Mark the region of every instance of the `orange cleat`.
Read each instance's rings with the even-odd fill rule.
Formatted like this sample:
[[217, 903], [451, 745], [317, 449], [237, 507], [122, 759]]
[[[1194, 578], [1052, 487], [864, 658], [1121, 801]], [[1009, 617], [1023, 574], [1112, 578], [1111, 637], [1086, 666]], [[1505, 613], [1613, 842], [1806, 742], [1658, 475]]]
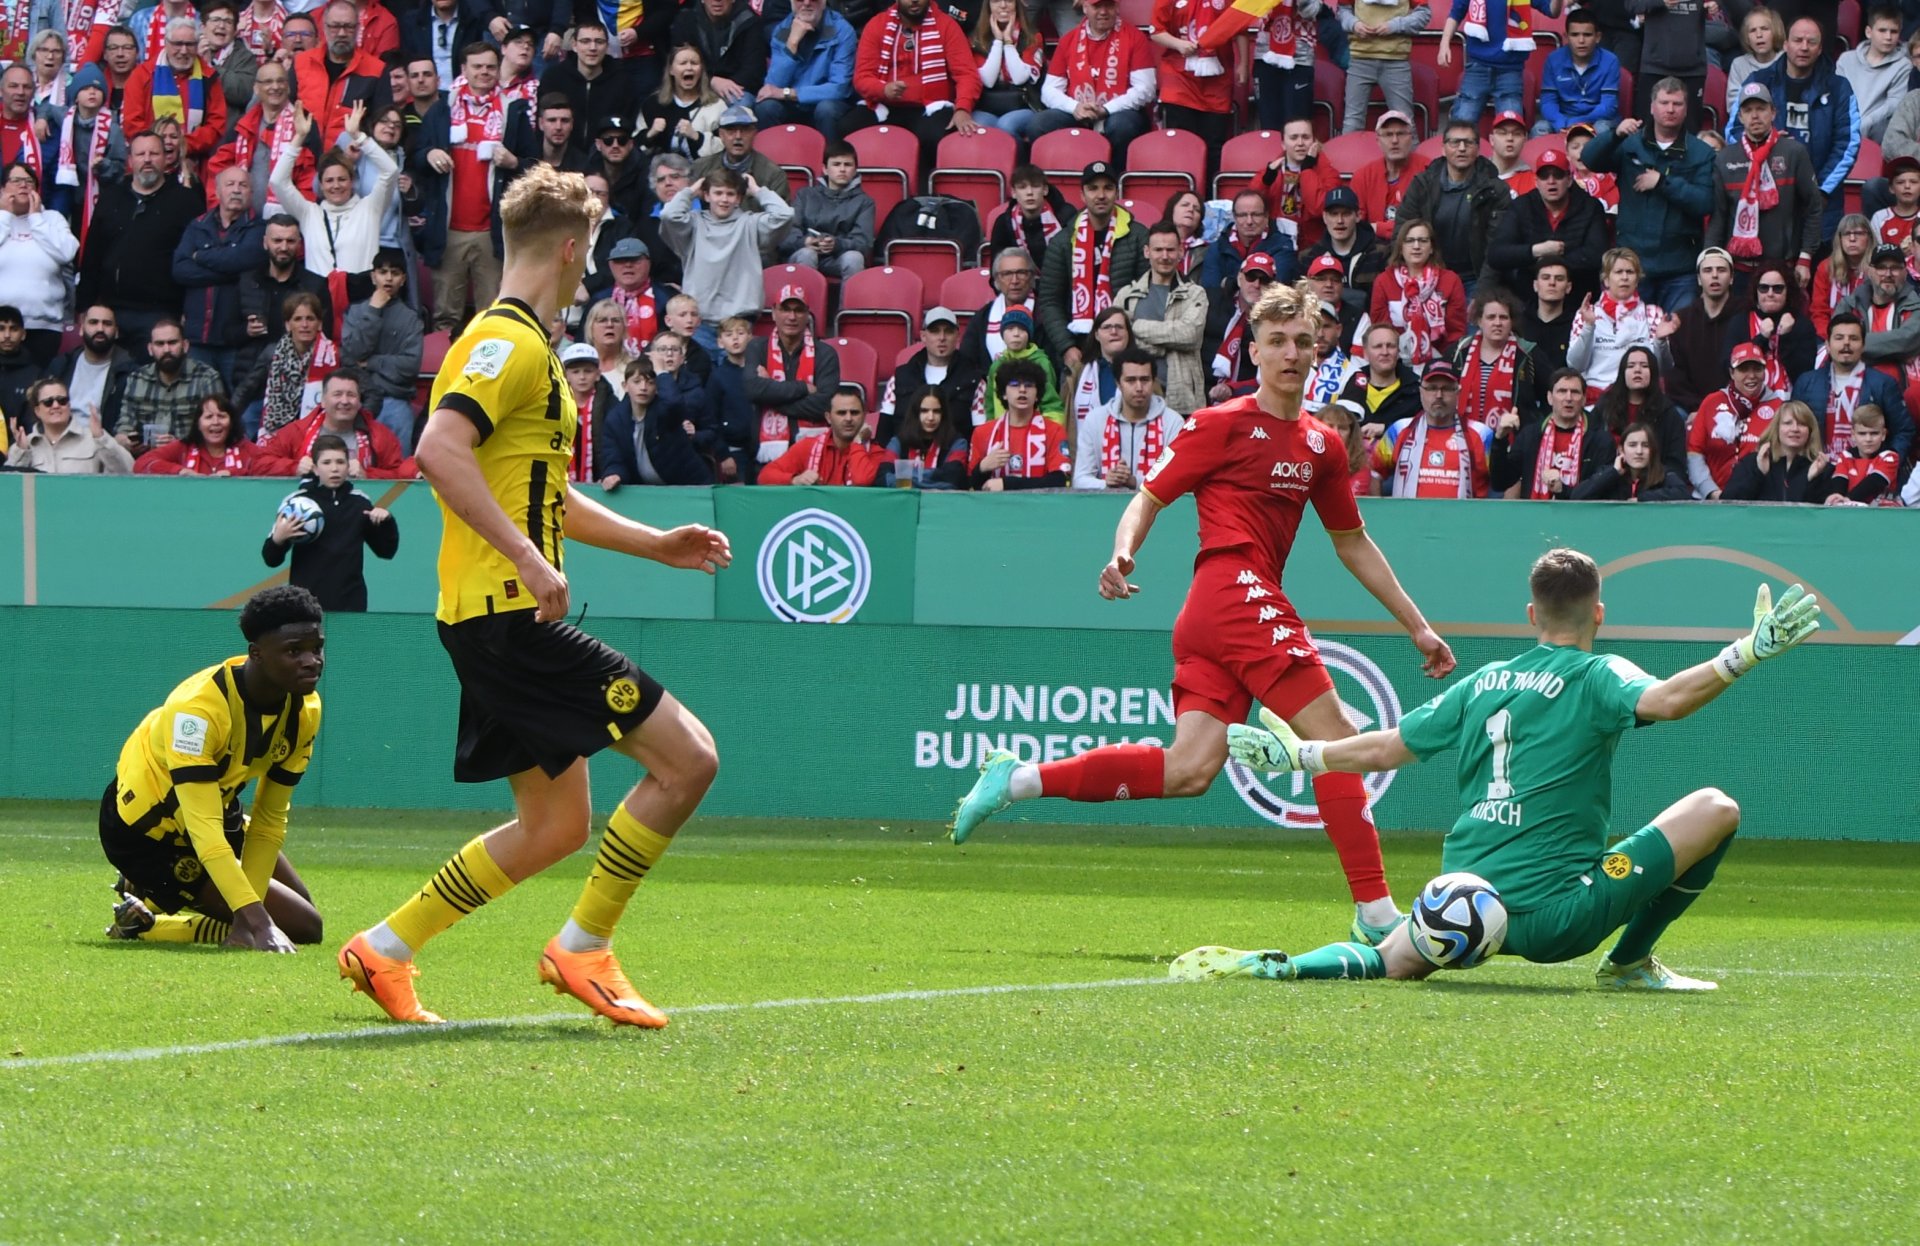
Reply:
[[356, 990], [370, 997], [394, 1020], [409, 1023], [442, 1024], [442, 1017], [421, 1008], [412, 981], [419, 973], [412, 961], [399, 961], [379, 955], [368, 943], [365, 932], [361, 932], [345, 945], [338, 954], [340, 976], [350, 981]]
[[566, 951], [555, 937], [546, 947], [540, 959], [539, 977], [558, 993], [572, 995], [612, 1022], [649, 1028], [662, 1028], [668, 1024], [668, 1016], [641, 997], [626, 977], [610, 949], [579, 953]]

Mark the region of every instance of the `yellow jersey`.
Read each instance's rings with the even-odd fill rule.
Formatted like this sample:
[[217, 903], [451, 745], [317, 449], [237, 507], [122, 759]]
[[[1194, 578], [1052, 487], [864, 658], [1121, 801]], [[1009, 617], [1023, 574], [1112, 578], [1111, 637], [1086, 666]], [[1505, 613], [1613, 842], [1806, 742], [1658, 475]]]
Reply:
[[[309, 767], [322, 714], [318, 693], [286, 698], [274, 712], [261, 713], [243, 701], [238, 671], [248, 659], [242, 654], [193, 674], [173, 689], [162, 704], [145, 716], [123, 745], [116, 769], [118, 814], [128, 828], [157, 840], [170, 836], [189, 836], [206, 872], [233, 909], [262, 897], [284, 834], [290, 793]], [[220, 815], [248, 782], [261, 779], [242, 861], [236, 859], [225, 837]]]
[[[481, 435], [474, 454], [493, 497], [557, 570], [563, 566], [563, 536], [569, 467], [579, 423], [578, 409], [546, 332], [530, 305], [507, 297], [477, 316], [450, 349], [433, 386], [428, 411], [445, 407], [471, 420]], [[443, 535], [438, 561], [439, 597], [436, 618], [449, 625], [476, 616], [537, 607], [537, 601], [519, 580], [513, 563], [460, 518], [442, 499]]]

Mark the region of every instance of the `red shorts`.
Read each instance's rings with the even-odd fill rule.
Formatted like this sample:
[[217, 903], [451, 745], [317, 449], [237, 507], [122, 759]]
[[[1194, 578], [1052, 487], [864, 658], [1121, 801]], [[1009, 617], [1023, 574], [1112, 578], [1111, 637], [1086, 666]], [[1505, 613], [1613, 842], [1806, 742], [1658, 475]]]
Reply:
[[1175, 715], [1198, 710], [1229, 724], [1244, 722], [1255, 700], [1288, 720], [1317, 697], [1333, 690], [1333, 683], [1302, 620], [1275, 582], [1252, 571], [1242, 559], [1215, 556], [1199, 568], [1173, 631]]

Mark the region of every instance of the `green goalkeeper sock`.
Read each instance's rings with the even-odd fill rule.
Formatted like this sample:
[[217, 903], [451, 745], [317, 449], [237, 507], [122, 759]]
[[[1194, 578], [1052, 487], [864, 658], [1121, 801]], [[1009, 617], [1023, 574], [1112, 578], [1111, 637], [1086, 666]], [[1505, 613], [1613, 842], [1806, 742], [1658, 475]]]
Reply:
[[1671, 923], [1682, 915], [1711, 882], [1719, 865], [1734, 840], [1731, 834], [1711, 852], [1681, 875], [1628, 923], [1608, 958], [1615, 965], [1631, 965], [1650, 955], [1655, 944]]
[[1289, 959], [1296, 979], [1365, 979], [1386, 977], [1386, 970], [1383, 959], [1378, 949], [1356, 942], [1341, 942], [1328, 945]]

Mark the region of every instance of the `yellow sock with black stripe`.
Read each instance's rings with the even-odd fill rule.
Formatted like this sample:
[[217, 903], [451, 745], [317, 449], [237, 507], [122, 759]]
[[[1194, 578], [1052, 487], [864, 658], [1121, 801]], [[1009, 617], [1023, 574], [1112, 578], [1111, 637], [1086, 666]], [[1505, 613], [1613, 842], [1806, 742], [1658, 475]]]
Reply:
[[658, 833], [638, 822], [623, 805], [617, 807], [609, 820], [592, 870], [566, 929], [560, 935], [562, 946], [571, 951], [589, 951], [607, 946], [615, 927], [639, 884], [672, 843], [672, 836]]
[[476, 837], [455, 854], [417, 894], [391, 913], [384, 924], [410, 951], [414, 951], [484, 904], [503, 895], [515, 885], [487, 852], [483, 837]]
[[172, 943], [223, 944], [230, 932], [230, 923], [194, 912], [183, 912], [174, 914], [155, 914], [152, 926], [137, 937], [142, 941]]

